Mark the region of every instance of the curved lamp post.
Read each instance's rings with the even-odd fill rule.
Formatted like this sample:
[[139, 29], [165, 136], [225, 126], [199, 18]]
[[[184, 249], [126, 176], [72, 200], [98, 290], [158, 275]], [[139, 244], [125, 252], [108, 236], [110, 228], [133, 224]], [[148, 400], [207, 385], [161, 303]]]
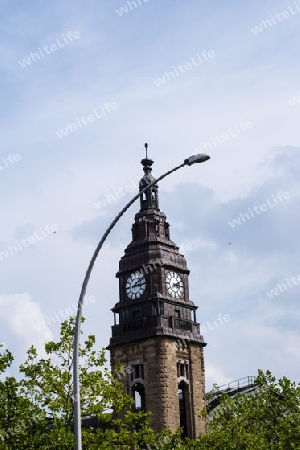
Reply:
[[115, 218], [105, 232], [102, 238], [98, 244], [91, 259], [83, 282], [79, 299], [76, 320], [74, 337], [73, 356], [73, 373], [74, 395], [74, 431], [76, 444], [75, 449], [78, 450], [82, 450], [81, 422], [80, 399], [79, 368], [79, 342], [83, 303], [91, 273], [96, 259], [109, 233], [129, 207], [146, 191], [159, 181], [186, 165], [190, 166], [196, 163], [201, 163], [207, 161], [211, 157], [205, 154], [197, 154], [185, 159], [183, 163], [168, 171], [153, 181], [137, 194], [126, 205]]

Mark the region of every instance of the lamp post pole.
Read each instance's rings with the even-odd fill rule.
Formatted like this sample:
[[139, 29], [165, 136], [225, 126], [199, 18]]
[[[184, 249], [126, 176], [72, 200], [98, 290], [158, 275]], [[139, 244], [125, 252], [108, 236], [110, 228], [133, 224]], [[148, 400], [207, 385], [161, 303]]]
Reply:
[[87, 287], [94, 264], [101, 249], [107, 237], [114, 226], [130, 206], [145, 192], [155, 184], [167, 176], [185, 166], [204, 162], [210, 158], [210, 156], [203, 154], [198, 154], [185, 159], [183, 163], [168, 171], [150, 183], [130, 200], [127, 204], [119, 213], [111, 223], [105, 232], [98, 244], [90, 261], [82, 286], [78, 302], [78, 306], [75, 326], [73, 350], [73, 374], [74, 396], [74, 420], [75, 450], [82, 450], [81, 421], [80, 398], [79, 369], [79, 342], [83, 303]]

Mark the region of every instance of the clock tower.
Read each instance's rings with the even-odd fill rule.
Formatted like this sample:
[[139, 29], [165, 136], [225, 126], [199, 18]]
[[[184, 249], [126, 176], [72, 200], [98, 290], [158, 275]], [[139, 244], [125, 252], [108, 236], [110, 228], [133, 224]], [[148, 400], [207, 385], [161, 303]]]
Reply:
[[[140, 196], [140, 211], [136, 214], [132, 229], [132, 239], [119, 263], [119, 270], [116, 275], [119, 280], [119, 300], [112, 309], [115, 319], [109, 346], [112, 370], [122, 363], [126, 368], [124, 387], [126, 392], [134, 398], [136, 410], [142, 409], [152, 412], [152, 426], [157, 433], [164, 428], [169, 428], [174, 432], [182, 426], [184, 435], [194, 439], [204, 432], [204, 420], [198, 416], [198, 410], [205, 406], [205, 393], [203, 348], [206, 344], [203, 339], [196, 317], [197, 306], [189, 299], [189, 272], [184, 256], [180, 254], [179, 249], [171, 239], [169, 225], [163, 212], [159, 210], [158, 187], [155, 183], [151, 188]], [[140, 192], [155, 179], [151, 174], [153, 161], [146, 156], [142, 161], [144, 174], [139, 184]]]

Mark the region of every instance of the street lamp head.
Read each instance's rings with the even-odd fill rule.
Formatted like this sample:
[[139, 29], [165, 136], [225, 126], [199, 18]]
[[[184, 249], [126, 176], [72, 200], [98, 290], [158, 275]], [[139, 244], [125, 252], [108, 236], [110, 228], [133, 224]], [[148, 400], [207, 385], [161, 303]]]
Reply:
[[199, 154], [190, 156], [190, 157], [184, 160], [184, 164], [187, 165], [191, 166], [192, 164], [205, 162], [206, 161], [210, 159], [210, 156], [206, 154], [202, 153]]

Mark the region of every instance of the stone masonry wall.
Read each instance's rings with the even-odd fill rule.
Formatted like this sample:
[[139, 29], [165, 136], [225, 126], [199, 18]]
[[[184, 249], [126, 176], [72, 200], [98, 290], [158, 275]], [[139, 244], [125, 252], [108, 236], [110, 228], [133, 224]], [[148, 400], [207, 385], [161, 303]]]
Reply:
[[[203, 419], [198, 418], [197, 409], [202, 408], [205, 404], [204, 368], [203, 357], [203, 348], [198, 344], [189, 342], [182, 348], [178, 347], [178, 343], [175, 339], [164, 336], [156, 336], [156, 337], [130, 343], [111, 348], [111, 364], [112, 370], [121, 363], [126, 367], [131, 363], [142, 360], [144, 369], [145, 402], [147, 411], [152, 411], [152, 426], [156, 432], [160, 432], [162, 428], [168, 428], [174, 432], [179, 428], [180, 424], [178, 393], [177, 361], [189, 361], [190, 373], [190, 383], [189, 385], [191, 405], [191, 416], [188, 421], [188, 431], [189, 437], [195, 438], [201, 433], [205, 431], [204, 423]], [[121, 380], [125, 383], [125, 392], [130, 393], [130, 380], [127, 372]]]

